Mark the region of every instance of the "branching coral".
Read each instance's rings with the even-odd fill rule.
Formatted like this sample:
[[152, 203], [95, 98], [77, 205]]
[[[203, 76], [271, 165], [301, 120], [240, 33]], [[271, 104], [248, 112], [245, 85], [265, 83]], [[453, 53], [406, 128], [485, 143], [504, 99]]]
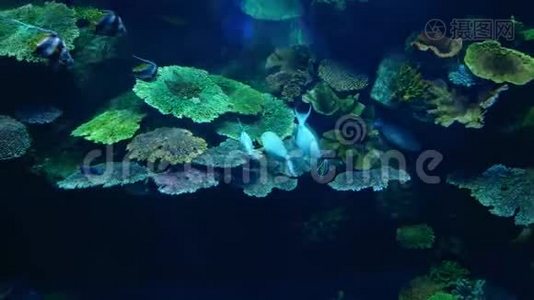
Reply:
[[70, 190], [71, 189], [82, 189], [101, 186], [101, 187], [106, 188], [131, 184], [142, 181], [148, 178], [149, 174], [145, 168], [135, 163], [129, 162], [124, 163], [120, 162], [116, 162], [112, 163], [105, 163], [92, 166], [83, 167], [63, 180], [57, 183], [59, 188]]
[[205, 189], [217, 186], [220, 182], [215, 178], [215, 174], [204, 172], [196, 169], [186, 168], [185, 170], [176, 172], [169, 172], [152, 175], [152, 178], [157, 186], [159, 191], [164, 194], [175, 196], [188, 193], [194, 193], [201, 189]]
[[318, 70], [318, 74], [320, 78], [324, 81], [337, 92], [347, 92], [361, 90], [366, 88], [369, 83], [369, 79], [367, 75], [357, 72], [353, 71], [341, 64], [337, 62], [327, 59], [323, 59], [320, 63]]
[[464, 60], [469, 69], [477, 76], [481, 78], [491, 80], [497, 83], [512, 83], [518, 85], [523, 85], [534, 79], [534, 58], [528, 55], [513, 49], [502, 47], [499, 42], [492, 40], [471, 44], [467, 49]]
[[109, 110], [97, 116], [88, 122], [83, 124], [73, 131], [71, 135], [77, 137], [82, 137], [89, 141], [104, 144], [113, 144], [133, 137], [134, 135], [140, 127], [140, 123], [145, 115], [127, 110]]
[[300, 17], [303, 13], [303, 8], [301, 2], [298, 0], [241, 0], [241, 8], [243, 12], [252, 17], [259, 20], [279, 21], [292, 19]]
[[454, 66], [454, 68], [449, 71], [448, 76], [449, 81], [455, 85], [469, 88], [476, 84], [476, 81], [473, 75], [467, 68], [464, 64], [458, 64]]
[[432, 248], [435, 240], [434, 230], [429, 226], [425, 224], [419, 224], [421, 225], [405, 226], [401, 227], [397, 229], [396, 234], [396, 239], [400, 246], [406, 249], [428, 249]]
[[232, 139], [228, 139], [217, 146], [210, 148], [192, 161], [195, 164], [215, 168], [232, 168], [241, 166], [247, 163], [248, 159], [248, 156], [240, 142], [237, 140]]
[[27, 130], [25, 125], [21, 123], [10, 117], [6, 116], [0, 115], [0, 161], [4, 160], [8, 160], [20, 157], [24, 155], [31, 146], [31, 138]]
[[354, 113], [356, 116], [362, 113], [365, 106], [358, 101], [359, 96], [350, 96], [344, 99], [339, 98], [332, 89], [326, 83], [322, 82], [315, 87], [303, 96], [302, 100], [307, 103], [311, 104], [316, 112], [328, 116], [333, 115], [339, 112], [342, 113]]
[[133, 139], [127, 147], [129, 158], [142, 161], [146, 161], [153, 163], [160, 161], [174, 165], [184, 163], [188, 163], [206, 151], [207, 147], [206, 141], [201, 138], [195, 137], [190, 131], [179, 128], [158, 128], [156, 130], [138, 135]]
[[218, 128], [217, 132], [222, 135], [238, 140], [243, 130], [246, 131], [253, 140], [258, 140], [263, 133], [267, 131], [272, 131], [282, 138], [286, 138], [292, 134], [294, 126], [294, 118], [293, 111], [282, 101], [268, 95], [265, 95], [264, 109], [263, 110], [255, 121], [251, 123], [243, 122], [242, 126], [237, 122], [224, 122], [221, 127]]
[[327, 185], [338, 191], [359, 191], [370, 188], [374, 191], [380, 191], [385, 189], [389, 186], [389, 181], [400, 181], [401, 183], [405, 183], [411, 179], [410, 175], [405, 170], [397, 170], [390, 167], [386, 167], [382, 168], [362, 171], [350, 171], [338, 174], [334, 180]]
[[[76, 17], [74, 11], [63, 4], [52, 2], [47, 2], [43, 6], [39, 6], [30, 4], [12, 10], [0, 11], [0, 56], [15, 57], [18, 61], [37, 62], [43, 62], [44, 60], [34, 54], [35, 50], [38, 43], [50, 33], [35, 28], [37, 27], [55, 32], [59, 35], [70, 51], [74, 48], [74, 41], [79, 35], [79, 31], [76, 25]], [[19, 22], [26, 24], [25, 26]]]
[[450, 58], [455, 56], [459, 54], [463, 47], [463, 40], [460, 38], [453, 39], [443, 36], [439, 33], [429, 32], [423, 32], [418, 35], [415, 41], [412, 42], [412, 46], [422, 51], [426, 51], [430, 50], [437, 56], [441, 58]]
[[210, 77], [222, 90], [229, 98], [230, 105], [229, 110], [231, 112], [247, 115], [256, 115], [263, 110], [264, 97], [262, 93], [243, 83], [221, 76], [212, 75]]
[[29, 124], [34, 124], [39, 125], [52, 123], [63, 114], [63, 111], [53, 106], [47, 105], [31, 105], [27, 106], [24, 106], [16, 110], [16, 115], [17, 119], [24, 123]]
[[461, 188], [469, 189], [472, 196], [483, 205], [490, 208], [490, 212], [495, 215], [503, 217], [515, 217], [515, 224], [526, 226], [534, 223], [534, 201], [532, 197], [532, 191], [534, 187], [534, 171], [530, 169], [509, 168], [502, 165], [494, 165], [479, 176], [472, 178], [463, 178], [457, 175], [449, 177], [448, 182]]
[[453, 288], [452, 293], [456, 298], [454, 299], [463, 300], [478, 300], [485, 299], [485, 292], [486, 280], [473, 280], [461, 279], [455, 283]]
[[393, 98], [397, 99], [401, 101], [408, 102], [424, 98], [427, 94], [430, 84], [429, 82], [423, 79], [421, 73], [415, 68], [408, 64], [402, 64], [397, 73], [393, 78], [391, 87], [393, 92]]
[[155, 81], [149, 82], [138, 80], [133, 90], [140, 98], [144, 99], [146, 103], [155, 108], [164, 114], [171, 114], [178, 118], [189, 118], [196, 122], [200, 123], [211, 122], [219, 116], [227, 112], [231, 111], [229, 98], [217, 84], [212, 80], [206, 71], [187, 67], [173, 66], [159, 68], [158, 78]]

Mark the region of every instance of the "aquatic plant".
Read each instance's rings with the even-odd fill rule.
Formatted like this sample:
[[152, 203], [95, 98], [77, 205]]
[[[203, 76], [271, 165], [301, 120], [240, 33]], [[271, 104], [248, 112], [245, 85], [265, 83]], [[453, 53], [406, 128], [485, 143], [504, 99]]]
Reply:
[[61, 38], [69, 50], [74, 49], [74, 41], [79, 35], [79, 31], [76, 25], [76, 16], [74, 11], [63, 4], [54, 2], [47, 2], [41, 6], [29, 4], [15, 9], [0, 11], [0, 56], [14, 57], [17, 61], [36, 62], [42, 62], [46, 61], [35, 54], [35, 50], [38, 44], [42, 39], [50, 34], [50, 32], [43, 32], [40, 28], [57, 33]]
[[249, 183], [245, 184], [243, 187], [243, 192], [247, 195], [253, 197], [261, 198], [266, 197], [274, 191], [272, 190], [279, 189], [285, 191], [291, 191], [295, 189], [298, 185], [298, 181], [296, 178], [292, 178], [282, 175], [276, 175], [269, 172], [261, 172], [258, 178], [254, 179]]
[[224, 136], [238, 140], [243, 131], [247, 132], [253, 140], [258, 140], [263, 133], [267, 131], [271, 131], [275, 133], [283, 139], [289, 136], [293, 133], [294, 123], [294, 117], [293, 112], [283, 101], [266, 94], [263, 110], [253, 122], [243, 122], [241, 125], [238, 121], [225, 122], [217, 129], [217, 133]]
[[164, 194], [175, 196], [190, 193], [194, 193], [201, 189], [205, 189], [217, 186], [219, 182], [215, 177], [213, 173], [206, 173], [206, 172], [191, 168], [187, 168], [184, 170], [175, 172], [171, 171], [163, 173], [155, 174], [151, 176], [158, 189], [158, 191]]
[[316, 213], [310, 216], [308, 220], [303, 223], [302, 228], [302, 232], [306, 240], [310, 242], [318, 242], [331, 241], [335, 239], [337, 234], [343, 225], [349, 218], [346, 209], [340, 207]]
[[97, 143], [106, 144], [112, 144], [132, 138], [139, 128], [144, 115], [139, 113], [128, 110], [108, 110], [89, 121], [83, 124], [74, 130], [71, 135], [75, 137], [82, 137], [87, 140]]
[[148, 171], [144, 167], [132, 162], [115, 162], [111, 163], [104, 163], [92, 166], [82, 167], [78, 170], [63, 180], [58, 182], [57, 184], [59, 188], [68, 190], [77, 189], [82, 189], [96, 187], [110, 188], [116, 186], [122, 186], [139, 182], [147, 179], [149, 175]]
[[510, 168], [499, 164], [491, 167], [479, 176], [469, 178], [465, 178], [459, 175], [453, 175], [448, 178], [448, 182], [460, 188], [469, 189], [472, 196], [483, 205], [487, 207], [492, 214], [503, 217], [515, 217], [515, 224], [525, 226], [534, 224], [534, 203], [531, 192], [533, 188], [534, 178], [534, 170], [528, 169]]
[[24, 123], [29, 124], [40, 125], [53, 123], [57, 119], [63, 114], [63, 111], [53, 106], [49, 105], [30, 105], [19, 108], [15, 113], [18, 120]]
[[318, 72], [318, 76], [337, 92], [348, 92], [361, 90], [366, 88], [369, 84], [369, 79], [367, 75], [354, 71], [339, 63], [329, 59], [323, 59], [319, 65]]
[[391, 83], [391, 87], [393, 92], [393, 98], [405, 102], [409, 102], [423, 98], [426, 96], [430, 85], [430, 83], [422, 78], [422, 74], [417, 69], [406, 63], [401, 65], [397, 73], [393, 78]]
[[224, 93], [228, 96], [230, 105], [229, 110], [231, 112], [247, 115], [255, 115], [262, 111], [264, 102], [264, 96], [262, 93], [251, 87], [238, 81], [221, 76], [211, 74], [210, 79], [221, 88]]
[[486, 280], [473, 280], [461, 279], [455, 283], [454, 287], [451, 293], [459, 300], [481, 300], [485, 299], [485, 290]]
[[316, 112], [325, 115], [330, 116], [339, 112], [345, 114], [352, 113], [356, 116], [360, 115], [366, 107], [358, 101], [359, 96], [349, 96], [343, 99], [337, 96], [333, 90], [325, 82], [321, 82], [303, 96], [302, 100], [307, 103], [310, 103]]
[[243, 12], [252, 17], [259, 20], [279, 21], [293, 19], [300, 17], [303, 13], [303, 8], [301, 2], [297, 0], [241, 0], [241, 8]]
[[230, 105], [229, 98], [217, 84], [212, 81], [207, 71], [193, 68], [176, 66], [159, 67], [158, 78], [150, 83], [139, 79], [133, 89], [136, 94], [148, 104], [158, 110], [163, 114], [171, 114], [178, 118], [189, 118], [195, 122], [200, 123], [211, 122], [221, 115], [230, 111]]
[[195, 158], [202, 154], [207, 148], [207, 143], [204, 139], [194, 136], [189, 130], [178, 128], [165, 128], [159, 128], [150, 132], [140, 134], [133, 138], [127, 147], [128, 152], [128, 158], [140, 161], [146, 161], [153, 163], [159, 161], [173, 165], [191, 162]]
[[463, 42], [462, 38], [454, 38], [456, 39], [449, 38], [437, 32], [430, 32], [426, 31], [417, 35], [416, 39], [410, 44], [419, 50], [424, 51], [430, 51], [440, 58], [450, 58], [455, 56], [459, 54], [463, 47]]
[[446, 286], [440, 283], [434, 281], [427, 276], [422, 276], [414, 279], [410, 282], [409, 287], [402, 289], [399, 295], [399, 300], [427, 300], [434, 295], [439, 292], [443, 292]]
[[371, 98], [376, 101], [386, 106], [393, 106], [396, 102], [394, 101], [395, 95], [394, 85], [394, 81], [397, 76], [401, 67], [407, 63], [404, 58], [400, 56], [389, 56], [384, 58], [380, 64], [377, 73], [376, 79], [371, 91]]
[[432, 248], [435, 240], [435, 236], [432, 227], [425, 224], [419, 224], [421, 225], [404, 226], [397, 229], [396, 234], [396, 239], [400, 246], [406, 249], [428, 249]]
[[443, 292], [437, 292], [429, 298], [427, 299], [430, 300], [460, 300], [454, 295], [449, 293]]
[[31, 145], [31, 138], [27, 130], [25, 125], [14, 119], [8, 116], [0, 115], [0, 161], [4, 160], [8, 160], [18, 158], [26, 154]]
[[473, 86], [477, 83], [473, 75], [464, 64], [456, 64], [448, 73], [448, 77], [449, 81], [455, 85], [468, 88]]
[[534, 79], [534, 58], [528, 55], [513, 49], [502, 47], [499, 42], [492, 40], [482, 42], [472, 43], [467, 49], [464, 61], [468, 68], [478, 77], [498, 83], [512, 83], [518, 85], [523, 85]]
[[221, 143], [217, 146], [209, 148], [202, 154], [195, 158], [192, 162], [195, 164], [213, 168], [232, 168], [241, 166], [247, 163], [249, 158], [246, 152], [244, 152], [243, 147], [239, 141], [229, 138]]
[[406, 172], [407, 171], [394, 169], [388, 166], [388, 167], [359, 171], [348, 171], [337, 175], [335, 179], [327, 185], [338, 191], [360, 191], [369, 188], [376, 192], [386, 189], [388, 186], [390, 181], [397, 181], [404, 183], [411, 179], [410, 175]]
[[468, 278], [470, 272], [458, 263], [454, 261], [442, 261], [439, 265], [432, 267], [429, 274], [430, 279], [435, 282], [443, 285], [447, 287], [450, 287], [460, 280]]

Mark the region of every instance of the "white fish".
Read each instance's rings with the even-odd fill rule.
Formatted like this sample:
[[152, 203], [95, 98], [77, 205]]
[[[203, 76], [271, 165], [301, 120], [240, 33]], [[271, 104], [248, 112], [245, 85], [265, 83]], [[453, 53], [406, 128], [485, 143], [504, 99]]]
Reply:
[[304, 114], [300, 113], [295, 110], [294, 113], [298, 121], [298, 125], [296, 133], [295, 142], [297, 146], [302, 152], [306, 156], [312, 159], [317, 159], [321, 158], [321, 153], [318, 140], [315, 135], [312, 131], [306, 124], [306, 122], [311, 113], [311, 105], [308, 112]]
[[263, 143], [263, 148], [266, 154], [278, 160], [282, 160], [286, 162], [288, 171], [291, 176], [296, 176], [296, 171], [295, 173], [294, 167], [288, 152], [282, 140], [276, 133], [268, 131], [262, 134], [261, 139], [262, 145]]
[[255, 159], [260, 159], [261, 157], [261, 152], [260, 152], [254, 148], [253, 142], [251, 138], [247, 132], [246, 132], [241, 124], [242, 123], [238, 120], [240, 127], [241, 127], [240, 142], [247, 155]]

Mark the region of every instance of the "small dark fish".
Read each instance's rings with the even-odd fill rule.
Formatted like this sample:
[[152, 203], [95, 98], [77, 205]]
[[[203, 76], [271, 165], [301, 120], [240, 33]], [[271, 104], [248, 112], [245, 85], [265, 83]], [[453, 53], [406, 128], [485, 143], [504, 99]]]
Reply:
[[376, 128], [380, 131], [385, 139], [391, 144], [399, 149], [411, 152], [416, 152], [420, 151], [422, 147], [420, 143], [413, 133], [407, 129], [381, 120], [377, 120], [374, 124]]
[[143, 59], [139, 57], [135, 56], [132, 57], [142, 62], [131, 70], [136, 78], [145, 81], [153, 81], [155, 78], [157, 74], [158, 70], [158, 65], [151, 61]]
[[83, 175], [94, 176], [99, 176], [104, 174], [104, 170], [97, 168], [93, 166], [85, 165], [80, 165], [80, 171]]
[[126, 35], [127, 31], [121, 18], [113, 11], [108, 10], [104, 16], [99, 21], [96, 26], [96, 33], [102, 35], [113, 36], [117, 36]]
[[49, 60], [53, 65], [61, 65], [70, 66], [75, 62], [71, 55], [63, 40], [55, 33], [51, 33], [40, 41], [37, 45], [35, 52], [38, 55]]

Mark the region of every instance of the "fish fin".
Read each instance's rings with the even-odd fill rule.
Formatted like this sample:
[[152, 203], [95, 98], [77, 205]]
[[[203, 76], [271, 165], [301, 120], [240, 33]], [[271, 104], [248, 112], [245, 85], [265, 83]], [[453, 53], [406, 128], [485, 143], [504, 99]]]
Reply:
[[295, 171], [294, 166], [290, 158], [286, 158], [288, 159], [286, 161], [288, 170], [290, 177], [297, 177], [297, 175]]
[[311, 112], [312, 108], [310, 104], [308, 111], [306, 113], [302, 113], [298, 112], [295, 108], [294, 112], [296, 119], [297, 117], [298, 123], [298, 124], [303, 125], [304, 125], [311, 114]]

